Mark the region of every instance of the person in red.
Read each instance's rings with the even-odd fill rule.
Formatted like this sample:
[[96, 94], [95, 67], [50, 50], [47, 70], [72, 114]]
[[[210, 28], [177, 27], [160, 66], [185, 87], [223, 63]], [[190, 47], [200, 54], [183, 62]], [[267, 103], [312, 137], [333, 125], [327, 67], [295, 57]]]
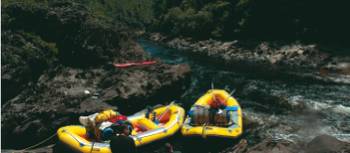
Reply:
[[121, 115], [118, 115], [114, 117], [109, 119], [108, 121], [113, 122], [111, 123], [116, 123], [118, 121], [126, 121], [127, 119], [127, 117], [123, 115], [119, 114]]
[[86, 127], [88, 132], [88, 136], [93, 139], [100, 140], [109, 140], [110, 136], [114, 133], [113, 129], [110, 127], [113, 125], [120, 125], [125, 123], [127, 125], [131, 128], [132, 128], [131, 124], [127, 121], [127, 117], [111, 109], [107, 109], [98, 113], [96, 113], [86, 116], [80, 116], [79, 119], [80, 123]]
[[214, 94], [212, 97], [212, 101], [210, 101], [210, 104], [211, 108], [216, 109], [222, 109], [226, 107], [226, 103], [225, 99], [224, 99], [220, 96]]
[[114, 117], [109, 119], [108, 122], [109, 122], [113, 123], [108, 127], [104, 128], [101, 132], [103, 141], [104, 140], [109, 140], [114, 133], [115, 133], [115, 129], [114, 127], [124, 126], [128, 126], [130, 131], [132, 130], [132, 125], [127, 121], [127, 117], [123, 115], [119, 115], [121, 114], [118, 115]]
[[225, 109], [225, 108], [227, 104], [226, 105], [226, 100], [221, 96], [214, 94], [212, 95], [212, 99], [209, 104], [210, 105], [209, 112], [209, 124], [214, 125], [216, 125], [217, 124], [216, 117], [224, 111], [221, 110]]

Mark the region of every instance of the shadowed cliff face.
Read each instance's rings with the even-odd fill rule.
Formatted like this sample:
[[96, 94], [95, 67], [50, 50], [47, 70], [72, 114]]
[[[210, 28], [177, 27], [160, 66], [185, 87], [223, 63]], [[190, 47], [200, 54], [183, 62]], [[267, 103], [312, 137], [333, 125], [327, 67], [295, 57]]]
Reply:
[[93, 16], [85, 6], [72, 2], [50, 2], [49, 5], [18, 3], [7, 5], [2, 9], [2, 61], [2, 128], [2, 148], [16, 147], [23, 147], [37, 142], [55, 133], [59, 127], [70, 124], [77, 124], [77, 116], [89, 114], [108, 108], [115, 108], [119, 107], [120, 111], [127, 113], [133, 113], [148, 105], [169, 102], [181, 94], [189, 79], [190, 68], [185, 64], [175, 65], [163, 64], [159, 59], [155, 65], [118, 69], [112, 66], [112, 63], [152, 59], [132, 38], [132, 34], [124, 27], [115, 26], [109, 22]]
[[2, 90], [7, 94], [2, 94], [1, 100], [3, 105], [8, 99], [13, 97], [26, 87], [27, 83], [35, 81], [42, 74], [44, 70], [57, 61], [57, 55], [58, 51], [54, 43], [50, 43], [46, 42], [39, 37], [32, 34], [27, 33], [23, 32], [18, 32], [6, 31], [2, 33], [2, 54], [1, 52], [2, 60], [2, 66], [1, 70], [2, 76], [2, 87], [6, 87], [6, 90]]
[[[3, 10], [3, 17], [2, 26], [4, 30], [22, 31], [40, 36], [45, 41], [55, 43], [57, 48], [59, 49], [58, 56], [62, 64], [73, 66], [94, 66], [105, 63], [126, 54], [127, 53], [119, 52], [129, 44], [129, 40], [132, 36], [124, 26], [115, 26], [106, 20], [94, 16], [85, 6], [78, 3], [70, 2], [52, 2], [47, 5], [44, 5], [40, 3], [14, 3], [6, 6]], [[134, 58], [139, 58], [143, 56], [142, 54], [135, 54]], [[124, 52], [128, 52], [128, 50], [124, 50]]]

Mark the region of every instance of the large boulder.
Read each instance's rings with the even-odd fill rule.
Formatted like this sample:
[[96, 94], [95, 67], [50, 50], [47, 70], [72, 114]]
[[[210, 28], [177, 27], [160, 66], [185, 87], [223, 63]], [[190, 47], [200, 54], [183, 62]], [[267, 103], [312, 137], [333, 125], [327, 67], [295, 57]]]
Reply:
[[247, 141], [242, 141], [233, 147], [222, 152], [225, 153], [299, 153], [303, 152], [304, 153], [345, 153], [350, 151], [350, 143], [341, 141], [334, 137], [327, 135], [319, 135], [309, 142], [301, 142], [297, 143], [281, 139], [275, 139], [267, 138], [256, 144], [252, 146], [249, 146]]
[[58, 51], [54, 43], [49, 43], [43, 40], [39, 37], [30, 33], [7, 31], [3, 31], [2, 34], [2, 48], [1, 55], [2, 59], [1, 64], [1, 70], [2, 78], [1, 76], [2, 86], [2, 95], [1, 100], [3, 104], [8, 100], [16, 95], [20, 92], [26, 87], [29, 82], [35, 82], [44, 70], [48, 69], [53, 63], [57, 61], [57, 57]]
[[[185, 85], [189, 83], [189, 76], [190, 68], [186, 65], [173, 65], [157, 64], [157, 65], [138, 68], [129, 69], [125, 69], [118, 71], [113, 71], [108, 74], [108, 77], [104, 78], [101, 83], [101, 87], [106, 89], [100, 92], [100, 98], [113, 104], [118, 106], [122, 110], [134, 110], [140, 109], [147, 105], [169, 102], [176, 99], [175, 97], [184, 90]], [[130, 113], [129, 111], [124, 113]]]
[[339, 140], [334, 137], [327, 135], [321, 135], [316, 137], [306, 145], [305, 153], [341, 153], [350, 152], [350, 143], [347, 143]]

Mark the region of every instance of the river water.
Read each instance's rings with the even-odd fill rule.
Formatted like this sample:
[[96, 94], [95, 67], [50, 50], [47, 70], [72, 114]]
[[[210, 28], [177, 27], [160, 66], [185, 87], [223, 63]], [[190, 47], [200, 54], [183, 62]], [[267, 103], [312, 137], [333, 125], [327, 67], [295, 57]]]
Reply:
[[271, 138], [277, 141], [282, 139], [296, 143], [301, 142], [308, 142], [316, 136], [324, 134], [331, 135], [341, 140], [350, 142], [350, 84], [332, 83], [310, 82], [299, 79], [284, 77], [272, 78], [267, 75], [249, 72], [249, 73], [227, 68], [221, 68], [220, 65], [210, 63], [206, 60], [183, 54], [177, 50], [167, 48], [157, 44], [142, 39], [138, 42], [152, 57], [161, 59], [163, 62], [171, 64], [188, 64], [191, 68], [191, 83], [185, 91], [183, 95], [176, 100], [187, 110], [193, 105], [195, 101], [214, 85], [215, 88], [225, 89], [229, 91], [235, 90], [234, 97], [239, 101], [244, 113], [244, 133], [241, 138], [233, 141], [225, 139], [192, 139], [181, 136], [180, 132], [170, 138], [147, 145], [138, 149], [138, 153], [162, 153], [166, 152], [165, 142], [173, 145], [174, 149], [183, 153], [188, 150], [191, 152], [221, 152], [226, 149], [232, 147], [241, 139], [246, 139], [249, 145], [254, 145], [266, 138]]
[[[235, 71], [234, 69], [220, 68], [220, 65], [215, 65], [205, 60], [180, 53], [176, 50], [167, 48], [157, 44], [144, 40], [138, 40], [141, 45], [152, 57], [159, 58], [165, 63], [174, 64], [185, 63], [190, 65], [192, 71], [191, 78], [191, 83], [184, 93], [178, 100], [184, 106], [187, 111], [193, 103], [210, 88], [213, 83], [215, 88], [226, 89], [230, 91], [235, 90], [234, 97], [236, 97], [242, 106], [245, 118], [242, 122], [246, 122], [245, 133], [242, 137], [248, 140], [251, 145], [265, 138], [282, 139], [294, 142], [304, 142], [309, 141], [317, 135], [326, 134], [334, 136], [345, 141], [350, 141], [350, 85], [342, 84], [333, 84], [316, 82], [296, 81], [297, 79], [285, 77], [281, 78], [268, 78], [251, 73]], [[181, 150], [183, 143], [182, 139], [175, 138], [169, 141], [175, 144], [175, 148]], [[154, 152], [155, 146], [148, 148], [143, 152]], [[157, 152], [163, 152], [159, 150]]]

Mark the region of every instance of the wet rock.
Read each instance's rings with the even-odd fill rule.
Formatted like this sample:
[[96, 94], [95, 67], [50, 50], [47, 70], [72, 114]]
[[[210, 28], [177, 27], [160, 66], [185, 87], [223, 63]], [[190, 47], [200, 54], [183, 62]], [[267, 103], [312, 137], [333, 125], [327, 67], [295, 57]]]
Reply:
[[223, 153], [299, 153], [301, 149], [300, 148], [300, 147], [288, 141], [282, 141], [284, 140], [276, 141], [272, 139], [266, 139], [253, 146], [249, 146], [249, 142], [243, 140], [239, 143], [233, 147], [222, 152]]
[[247, 140], [243, 139], [239, 141], [239, 143], [234, 146], [234, 147], [226, 149], [226, 150], [219, 152], [222, 153], [244, 153], [246, 152], [248, 148], [248, 144]]
[[[122, 108], [127, 107], [131, 107], [135, 110], [140, 109], [145, 106], [155, 104], [155, 102], [160, 103], [164, 103], [169, 102], [182, 92], [186, 84], [189, 83], [189, 76], [190, 68], [186, 65], [156, 65], [140, 68], [127, 69], [113, 72], [108, 75], [111, 76], [106, 78], [101, 82], [101, 86], [107, 90], [102, 91], [100, 98], [102, 100], [109, 100], [111, 104], [114, 104]], [[128, 101], [128, 104], [121, 104], [127, 101]], [[126, 110], [132, 110], [130, 109], [123, 109]]]
[[305, 142], [295, 143], [285, 140], [281, 139], [273, 139], [267, 138], [256, 144], [252, 146], [248, 145], [250, 143], [243, 140], [235, 146], [231, 148], [224, 151], [224, 153], [280, 153], [298, 153], [302, 152], [309, 153], [342, 153], [350, 151], [350, 143], [341, 141], [331, 136], [327, 135], [318, 136], [309, 142]]
[[162, 41], [166, 38], [164, 36], [159, 33], [151, 33], [153, 34], [149, 34], [151, 35], [149, 36], [151, 40], [156, 41]]
[[[281, 79], [297, 79], [310, 82], [325, 83], [339, 83], [350, 84], [350, 78], [342, 75], [348, 75], [350, 71], [348, 62], [343, 62], [339, 59], [339, 55], [334, 56], [329, 53], [328, 49], [317, 44], [304, 44], [297, 42], [292, 43], [278, 42], [249, 42], [237, 41], [223, 42], [211, 39], [199, 41], [183, 38], [172, 38], [168, 37], [161, 40], [150, 38], [150, 40], [160, 43], [171, 48], [177, 49], [181, 52], [197, 59], [201, 59], [207, 63], [219, 65], [217, 67], [228, 68], [236, 71], [251, 72], [255, 74], [260, 74]], [[326, 64], [330, 61], [334, 61], [330, 64]]]
[[248, 149], [247, 152], [248, 153], [298, 153], [300, 149], [295, 145], [287, 141], [280, 141], [276, 142], [272, 140], [266, 140], [253, 147]]
[[305, 152], [308, 153], [339, 153], [350, 152], [350, 143], [343, 142], [331, 136], [327, 135], [322, 135], [316, 137], [310, 142], [306, 145]]
[[27, 87], [29, 82], [35, 82], [45, 69], [49, 68], [57, 59], [58, 51], [54, 43], [49, 43], [43, 40], [39, 37], [29, 33], [21, 32], [6, 31], [2, 33], [2, 50], [1, 55], [2, 59], [1, 64], [1, 71], [2, 75], [1, 80], [2, 84], [2, 88], [7, 90], [2, 90], [2, 95], [1, 100], [3, 105], [5, 102], [19, 93], [25, 88]]
[[323, 75], [329, 75], [333, 73], [333, 74], [350, 75], [350, 58], [346, 57], [338, 57], [333, 59], [329, 62], [320, 68], [320, 74]]

